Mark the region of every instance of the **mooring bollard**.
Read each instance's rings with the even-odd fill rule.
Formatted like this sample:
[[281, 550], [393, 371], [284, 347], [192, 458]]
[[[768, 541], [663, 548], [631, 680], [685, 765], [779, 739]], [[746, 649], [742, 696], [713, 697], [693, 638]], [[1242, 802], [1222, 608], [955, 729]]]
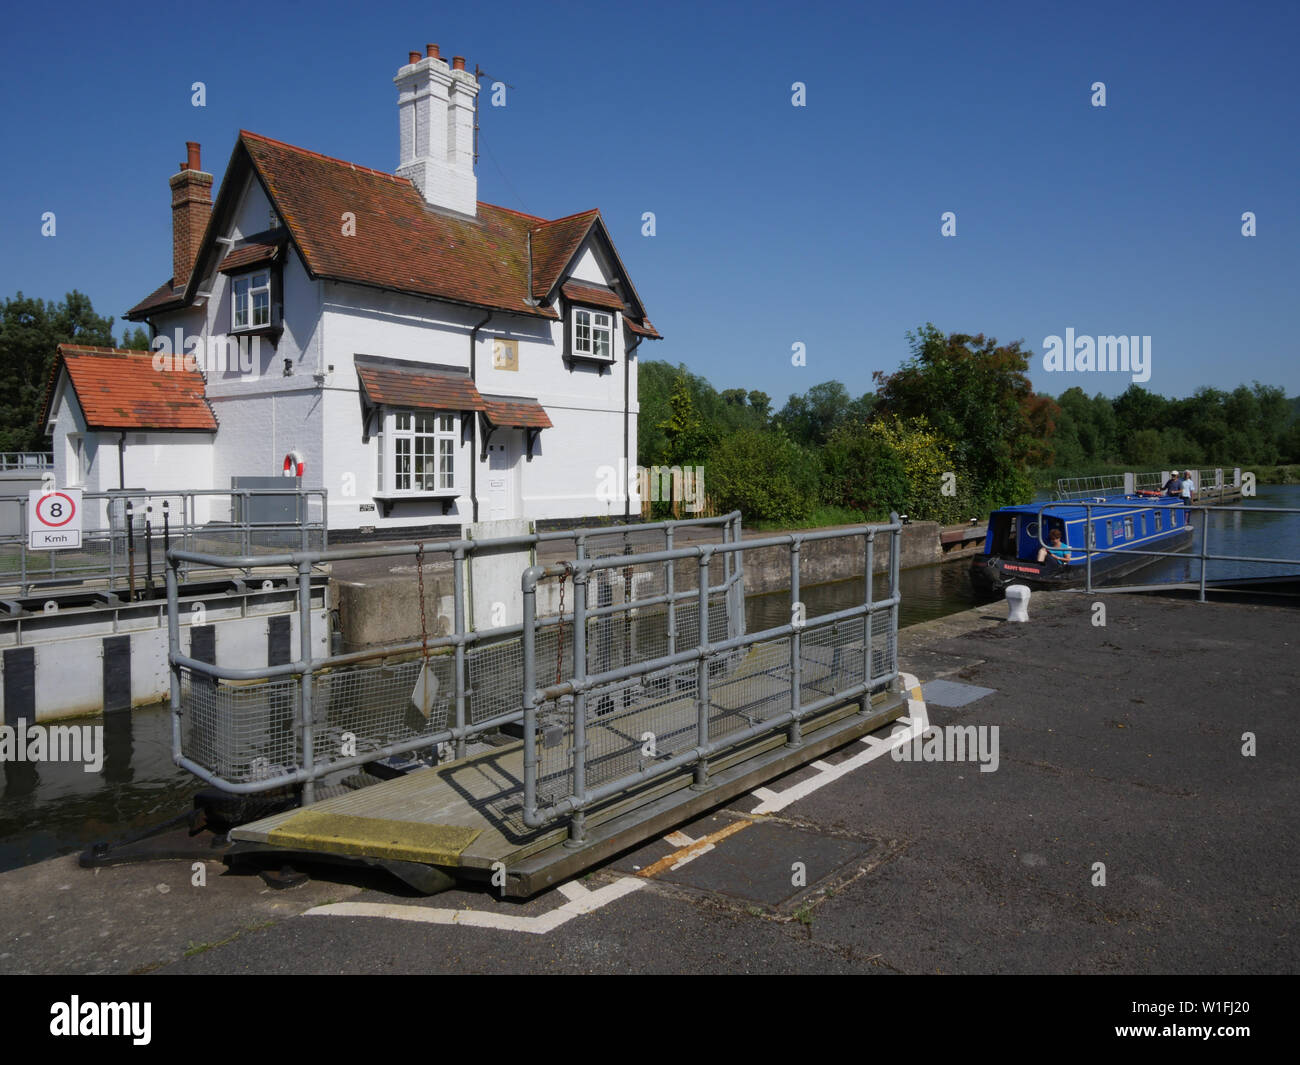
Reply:
[[1021, 584], [1014, 584], [1007, 587], [1005, 591], [1009, 609], [1007, 620], [1011, 622], [1025, 622], [1029, 621], [1028, 606], [1031, 593], [1029, 587]]

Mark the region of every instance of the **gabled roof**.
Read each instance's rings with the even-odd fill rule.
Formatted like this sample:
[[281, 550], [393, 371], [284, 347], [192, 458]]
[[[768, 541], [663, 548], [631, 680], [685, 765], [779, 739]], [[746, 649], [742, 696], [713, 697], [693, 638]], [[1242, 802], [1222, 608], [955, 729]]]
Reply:
[[205, 397], [203, 376], [196, 369], [170, 368], [170, 359], [163, 369], [155, 369], [153, 352], [63, 344], [58, 347], [47, 386], [40, 424], [48, 423], [60, 373], [65, 369], [89, 430], [186, 430], [215, 431], [218, 423]]
[[[617, 263], [618, 259], [598, 211], [593, 210], [551, 221], [481, 202], [473, 219], [430, 207], [409, 179], [339, 160], [242, 130], [229, 163], [196, 264], [184, 293], [167, 283], [126, 313], [130, 320], [192, 302], [201, 278], [209, 275], [220, 252], [215, 236], [227, 228], [237, 206], [236, 201], [250, 173], [262, 185], [311, 276], [415, 294], [459, 304], [548, 319], [557, 317], [548, 300], [588, 235], [597, 230]], [[633, 300], [624, 311], [639, 321], [645, 314], [628, 279], [627, 286]], [[528, 286], [530, 233], [532, 250], [532, 294]]]
[[281, 255], [287, 237], [281, 232], [271, 231], [250, 237], [243, 243], [231, 249], [221, 261], [219, 269], [224, 273], [232, 273], [237, 271], [272, 262]]

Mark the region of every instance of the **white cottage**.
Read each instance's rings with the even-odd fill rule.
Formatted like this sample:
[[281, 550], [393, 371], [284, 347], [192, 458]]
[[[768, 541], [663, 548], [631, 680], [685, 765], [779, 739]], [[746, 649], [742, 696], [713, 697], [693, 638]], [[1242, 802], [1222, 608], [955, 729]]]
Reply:
[[[303, 487], [327, 489], [330, 533], [396, 535], [422, 528], [501, 518], [566, 520], [639, 514], [636, 479], [610, 475], [636, 463], [636, 348], [657, 334], [596, 209], [550, 221], [477, 201], [473, 142], [478, 84], [458, 56], [448, 65], [433, 44], [397, 72], [401, 164], [391, 175], [241, 131], [214, 204], [197, 143], [172, 179], [173, 277], [126, 314], [152, 329], [154, 354], [96, 353], [94, 406], [128, 412], [115, 424], [86, 422], [78, 354], [69, 349], [57, 361], [45, 408], [63, 483], [99, 488], [128, 487], [168, 487], [180, 468], [189, 487], [229, 488], [234, 477], [280, 474], [290, 453], [302, 464]], [[141, 367], [146, 359], [157, 388], [186, 410], [183, 430], [141, 409]], [[116, 374], [102, 360], [116, 357], [132, 372]]]

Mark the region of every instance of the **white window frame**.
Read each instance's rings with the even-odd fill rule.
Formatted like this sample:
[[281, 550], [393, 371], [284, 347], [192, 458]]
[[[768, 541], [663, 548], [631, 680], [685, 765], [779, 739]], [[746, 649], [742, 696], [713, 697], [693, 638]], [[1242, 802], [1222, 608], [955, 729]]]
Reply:
[[386, 496], [457, 495], [457, 455], [460, 448], [460, 415], [455, 412], [385, 408], [377, 417], [376, 446], [376, 494]]
[[[572, 309], [572, 354], [589, 358], [612, 362], [614, 358], [614, 328], [615, 324], [613, 312], [575, 305]], [[605, 354], [599, 353], [597, 340], [599, 333], [604, 335]], [[581, 333], [584, 328], [587, 333], [585, 343]], [[586, 322], [580, 321], [580, 316], [586, 316]]]
[[[269, 268], [231, 277], [231, 326], [229, 330], [233, 333], [266, 328], [272, 325], [271, 274]], [[265, 293], [265, 317], [263, 321], [255, 321], [258, 305], [256, 296]], [[241, 308], [245, 315], [245, 320], [241, 323], [239, 319]], [[247, 286], [241, 297], [240, 289], [241, 284]]]

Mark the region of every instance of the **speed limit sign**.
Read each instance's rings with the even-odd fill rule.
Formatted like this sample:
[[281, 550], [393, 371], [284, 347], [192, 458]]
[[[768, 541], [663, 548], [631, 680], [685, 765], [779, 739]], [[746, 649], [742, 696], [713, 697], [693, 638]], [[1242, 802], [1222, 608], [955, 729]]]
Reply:
[[29, 491], [28, 529], [29, 533], [29, 548], [36, 550], [53, 550], [81, 547], [82, 523], [82, 493], [80, 489], [44, 490]]

